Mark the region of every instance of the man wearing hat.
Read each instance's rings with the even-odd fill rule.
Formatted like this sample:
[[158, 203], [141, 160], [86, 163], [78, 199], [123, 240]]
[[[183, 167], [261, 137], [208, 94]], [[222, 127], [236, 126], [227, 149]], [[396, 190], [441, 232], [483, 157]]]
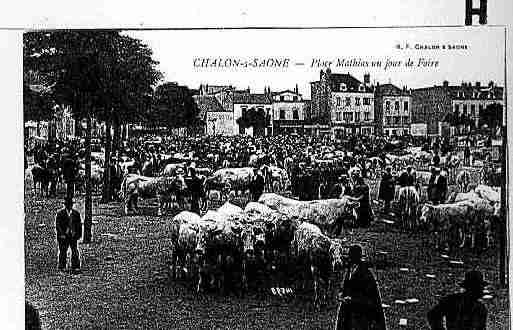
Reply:
[[437, 205], [444, 202], [446, 198], [447, 190], [447, 179], [441, 173], [440, 168], [436, 167], [432, 169], [432, 174], [429, 180], [428, 187], [428, 196], [430, 201], [435, 205]]
[[367, 263], [362, 260], [362, 248], [358, 245], [354, 245], [349, 248], [349, 253], [346, 273], [344, 277], [342, 292], [339, 296], [340, 303], [337, 314], [336, 330], [371, 329], [387, 329], [378, 286], [374, 276], [370, 270]]
[[72, 271], [75, 275], [80, 272], [80, 266], [79, 253], [77, 245], [77, 241], [82, 237], [82, 226], [80, 214], [77, 210], [73, 209], [73, 199], [67, 196], [64, 202], [64, 207], [57, 212], [55, 220], [56, 224], [56, 230], [59, 253], [58, 256], [58, 266], [59, 270], [64, 271], [66, 267], [67, 251], [71, 248], [71, 261]]
[[[488, 283], [484, 281], [482, 273], [478, 271], [471, 271], [466, 273], [464, 281], [460, 284], [466, 292], [453, 294], [442, 298], [439, 303], [430, 310], [427, 315], [428, 321], [431, 329], [464, 330], [479, 330], [486, 329], [487, 309], [479, 300], [483, 294], [483, 290]], [[443, 327], [443, 320], [445, 317], [446, 328]]]
[[392, 175], [391, 171], [391, 167], [388, 166], [385, 171], [382, 177], [379, 188], [379, 193], [378, 195], [380, 199], [384, 201], [384, 207], [383, 211], [386, 215], [390, 210], [391, 201], [394, 200], [395, 190], [395, 181]]

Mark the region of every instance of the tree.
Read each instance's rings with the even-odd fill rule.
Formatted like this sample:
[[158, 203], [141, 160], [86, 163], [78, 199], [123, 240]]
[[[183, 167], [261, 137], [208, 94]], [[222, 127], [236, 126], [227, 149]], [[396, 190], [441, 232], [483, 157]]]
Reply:
[[168, 128], [185, 127], [192, 126], [197, 124], [199, 110], [194, 100], [192, 91], [187, 86], [180, 86], [176, 83], [170, 82], [166, 82], [156, 88], [154, 96], [154, 103], [151, 116], [149, 118], [155, 123], [159, 123], [160, 126], [167, 126]]
[[256, 110], [254, 107], [243, 112], [241, 117], [239, 117], [236, 121], [239, 126], [244, 129], [246, 128], [253, 127], [254, 135], [263, 135], [265, 132], [265, 128], [269, 125], [270, 121], [270, 117], [266, 115], [265, 110], [261, 109]]
[[[91, 242], [92, 210], [91, 185], [90, 179], [91, 173], [91, 117], [106, 121], [108, 128], [114, 115], [118, 116], [120, 122], [126, 121], [137, 114], [140, 96], [152, 90], [152, 83], [156, 83], [160, 78], [160, 74], [155, 68], [157, 63], [151, 59], [152, 51], [138, 40], [123, 36], [117, 31], [57, 31], [53, 32], [32, 32], [24, 34], [24, 72], [35, 72], [51, 85], [53, 99], [58, 104], [69, 105], [76, 119], [86, 118], [86, 185], [84, 231], [84, 242]], [[109, 166], [110, 156], [110, 141], [106, 145], [105, 166]]]

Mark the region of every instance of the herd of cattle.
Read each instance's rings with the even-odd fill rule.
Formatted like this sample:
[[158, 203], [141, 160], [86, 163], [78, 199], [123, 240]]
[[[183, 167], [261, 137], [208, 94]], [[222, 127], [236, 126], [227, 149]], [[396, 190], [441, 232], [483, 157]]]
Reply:
[[[302, 274], [301, 279], [312, 279], [315, 295], [314, 301], [318, 302], [321, 286], [330, 285], [343, 268], [343, 257], [348, 247], [347, 240], [331, 237], [330, 233], [337, 220], [351, 218], [358, 203], [345, 198], [313, 201], [298, 201], [272, 193], [264, 193], [257, 202], [250, 202], [243, 209], [228, 202], [216, 210], [209, 210], [201, 217], [194, 213], [183, 211], [178, 214], [170, 221], [171, 235], [173, 243], [173, 262], [172, 269], [173, 277], [185, 277], [196, 281], [195, 287], [198, 292], [206, 287], [225, 289], [227, 285], [238, 285], [244, 291], [248, 289], [254, 281], [262, 280], [261, 273], [270, 276], [295, 269]], [[331, 290], [323, 290], [324, 294]]]
[[[198, 292], [206, 286], [223, 289], [227, 284], [237, 282], [244, 291], [263, 273], [271, 278], [276, 274], [293, 270], [294, 274], [284, 277], [289, 280], [294, 279], [311, 280], [314, 288], [314, 301], [318, 302], [322, 291], [324, 297], [330, 292], [335, 279], [340, 278], [349, 244], [355, 243], [349, 229], [354, 220], [359, 203], [343, 196], [338, 199], [300, 201], [272, 193], [264, 193], [257, 202], [249, 202], [243, 209], [228, 202], [216, 210], [209, 210], [202, 216], [184, 210], [170, 221], [173, 246], [173, 277], [183, 277], [195, 281], [195, 287]], [[470, 236], [470, 246], [474, 247], [477, 237], [483, 237], [487, 246], [492, 236], [492, 231], [499, 221], [500, 195], [494, 188], [480, 185], [470, 192], [452, 194], [447, 203], [438, 205], [420, 204], [415, 208], [418, 229], [425, 229], [437, 247], [463, 247]], [[366, 247], [366, 257], [374, 259], [372, 248]], [[339, 224], [345, 229], [339, 232], [335, 229]]]

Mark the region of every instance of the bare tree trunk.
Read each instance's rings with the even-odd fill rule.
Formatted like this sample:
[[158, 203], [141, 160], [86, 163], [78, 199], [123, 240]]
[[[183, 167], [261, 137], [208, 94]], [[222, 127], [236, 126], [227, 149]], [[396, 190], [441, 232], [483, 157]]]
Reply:
[[119, 119], [115, 117], [114, 117], [112, 121], [113, 133], [113, 150], [119, 150], [120, 148], [120, 126]]
[[92, 239], [92, 196], [91, 173], [91, 112], [90, 105], [88, 102], [87, 107], [86, 126], [85, 147], [86, 151], [85, 158], [85, 205], [84, 228], [84, 232], [83, 243], [90, 243]]
[[107, 118], [106, 122], [105, 141], [105, 152], [104, 156], [105, 160], [104, 165], [103, 184], [102, 199], [102, 203], [106, 203], [110, 202], [112, 197], [110, 188], [111, 184], [111, 176], [110, 178], [111, 173], [110, 169], [111, 163], [112, 139], [111, 134], [111, 118]]

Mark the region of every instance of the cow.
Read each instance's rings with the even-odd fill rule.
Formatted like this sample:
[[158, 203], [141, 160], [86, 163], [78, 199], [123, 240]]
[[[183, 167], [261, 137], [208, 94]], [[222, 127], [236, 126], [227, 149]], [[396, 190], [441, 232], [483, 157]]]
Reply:
[[294, 217], [302, 221], [309, 222], [315, 224], [328, 233], [333, 233], [348, 220], [353, 219], [353, 211], [359, 207], [359, 202], [344, 196], [338, 199], [330, 199], [307, 201], [298, 201], [275, 194], [264, 194], [260, 197], [259, 202], [275, 210], [285, 214], [290, 217]]
[[209, 177], [205, 181], [205, 189], [207, 197], [207, 203], [212, 190], [222, 191], [221, 199], [225, 200], [230, 193], [246, 194], [246, 198], [248, 198], [249, 189], [255, 175], [253, 169], [254, 168], [245, 167], [247, 168], [223, 168], [216, 171]]
[[172, 163], [165, 165], [161, 173], [161, 176], [175, 176], [178, 169], [182, 169], [183, 170], [187, 164], [184, 162], [180, 163]]
[[[171, 222], [170, 235], [171, 233], [171, 240], [173, 244], [172, 259], [172, 275], [173, 279], [177, 279], [177, 269], [181, 269], [184, 274], [188, 274], [189, 272], [188, 267], [191, 259], [194, 255], [197, 243], [198, 234], [201, 227], [206, 225], [207, 223], [201, 221], [199, 215], [186, 211], [182, 211], [173, 218]], [[177, 266], [181, 264], [181, 268]]]
[[467, 235], [471, 234], [471, 247], [474, 248], [475, 244], [475, 237], [477, 233], [489, 232], [490, 224], [489, 218], [493, 213], [493, 208], [485, 200], [480, 199], [476, 200], [465, 200], [453, 203], [436, 205], [425, 204], [421, 210], [420, 222], [426, 225], [429, 230], [435, 235], [435, 242], [437, 249], [442, 244], [446, 245], [450, 248], [459, 243], [460, 248], [465, 246], [466, 239]]
[[[474, 190], [467, 193], [456, 193], [451, 196], [450, 202], [456, 202], [467, 201], [473, 203], [477, 212], [474, 216], [476, 220], [480, 219], [483, 221], [477, 221], [476, 230], [480, 233], [486, 233], [486, 247], [489, 247], [493, 238], [492, 232], [495, 231], [496, 222], [500, 219], [500, 203], [496, 202], [493, 193], [489, 195], [483, 193], [482, 186], [478, 191], [483, 195], [478, 194]], [[472, 246], [475, 246], [475, 234], [472, 237]], [[488, 199], [482, 198], [485, 196], [491, 197]], [[494, 201], [490, 201], [491, 198]]]
[[418, 214], [417, 214], [420, 201], [420, 196], [415, 187], [411, 186], [406, 186], [399, 189], [398, 195], [398, 199], [400, 212], [400, 216], [401, 224], [404, 229], [413, 230], [418, 227]]
[[314, 224], [303, 222], [295, 231], [293, 240], [291, 244], [291, 254], [296, 258], [296, 262], [303, 270], [304, 274], [303, 281], [311, 275], [313, 280], [314, 294], [314, 302], [316, 305], [319, 301], [320, 284], [327, 284], [327, 290], [325, 291], [324, 298], [326, 297], [326, 292], [330, 292], [333, 282], [333, 277], [339, 275], [343, 267], [343, 255], [344, 247], [341, 241], [337, 239], [331, 239], [322, 233], [320, 228]]
[[48, 169], [37, 164], [36, 164], [32, 167], [31, 171], [33, 182], [34, 195], [35, 194], [37, 194], [37, 188], [39, 184], [39, 192], [41, 196], [43, 196], [48, 195], [48, 191], [50, 180], [50, 172]]
[[241, 272], [242, 260], [244, 253], [240, 234], [243, 230], [243, 225], [229, 221], [226, 216], [219, 213], [210, 211], [201, 220], [208, 222], [207, 226], [200, 228], [195, 253], [198, 264], [198, 281], [196, 287], [196, 292], [199, 293], [202, 289], [207, 279], [209, 284], [221, 290], [226, 290], [227, 277]]
[[159, 206], [158, 207], [158, 215], [162, 215], [164, 207], [168, 206], [173, 200], [172, 196], [174, 196], [179, 208], [184, 208], [183, 201], [179, 197], [187, 187], [182, 176], [168, 177], [157, 177], [153, 178], [149, 177], [145, 177], [135, 174], [130, 174], [125, 176], [121, 185], [120, 197], [124, 202], [124, 211], [127, 215], [133, 204], [137, 212], [137, 201], [138, 197], [157, 197]]

